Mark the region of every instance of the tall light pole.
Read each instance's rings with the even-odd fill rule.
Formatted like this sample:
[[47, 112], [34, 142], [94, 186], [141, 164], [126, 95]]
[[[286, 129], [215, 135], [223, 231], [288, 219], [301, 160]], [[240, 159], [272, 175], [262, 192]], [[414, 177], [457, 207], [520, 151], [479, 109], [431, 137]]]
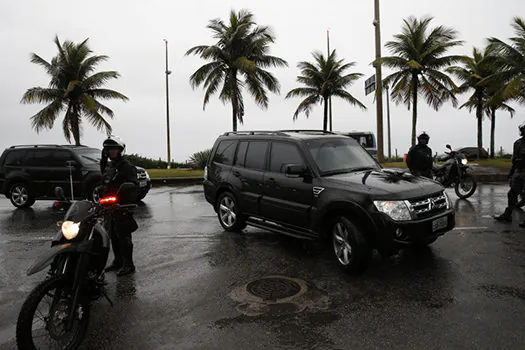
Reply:
[[[379, 163], [384, 161], [383, 146], [383, 112], [382, 79], [382, 72], [380, 63], [375, 63], [376, 73], [376, 105], [377, 127], [377, 154]], [[374, 0], [375, 10], [375, 14], [373, 24], [375, 27], [375, 42], [376, 60], [381, 58], [381, 46], [380, 23], [380, 15], [379, 0]]]
[[[332, 129], [332, 102], [331, 97], [330, 95], [329, 102], [329, 131], [332, 131], [333, 127]], [[328, 28], [327, 31], [327, 60], [329, 55], [330, 57], [330, 37], [329, 39], [330, 28]]]
[[166, 66], [165, 70], [166, 88], [166, 112], [167, 134], [167, 169], [171, 169], [171, 162], [170, 141], [170, 132], [169, 109], [169, 90], [168, 77], [171, 73], [171, 72], [168, 68], [168, 40], [166, 39], [162, 39], [165, 43]]
[[387, 112], [387, 119], [388, 147], [388, 156], [390, 162], [392, 157], [391, 154], [391, 131], [390, 114], [389, 95], [389, 86], [387, 85], [385, 86], [386, 92]]

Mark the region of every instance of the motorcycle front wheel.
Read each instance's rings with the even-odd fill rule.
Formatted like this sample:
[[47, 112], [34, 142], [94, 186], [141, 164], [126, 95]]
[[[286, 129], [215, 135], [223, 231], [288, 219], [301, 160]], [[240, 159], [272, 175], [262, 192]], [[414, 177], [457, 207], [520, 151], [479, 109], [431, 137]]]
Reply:
[[[80, 304], [72, 311], [71, 304], [72, 293], [70, 283], [62, 275], [46, 280], [38, 285], [27, 298], [23, 305], [18, 318], [16, 330], [16, 341], [19, 349], [38, 349], [47, 348], [74, 349], [78, 348], [84, 337], [88, 326], [90, 306]], [[68, 331], [66, 323], [71, 312], [75, 313], [72, 327]]]
[[455, 191], [457, 196], [461, 199], [465, 199], [471, 197], [475, 192], [477, 187], [477, 183], [475, 179], [472, 175], [468, 174], [465, 174], [455, 185]]

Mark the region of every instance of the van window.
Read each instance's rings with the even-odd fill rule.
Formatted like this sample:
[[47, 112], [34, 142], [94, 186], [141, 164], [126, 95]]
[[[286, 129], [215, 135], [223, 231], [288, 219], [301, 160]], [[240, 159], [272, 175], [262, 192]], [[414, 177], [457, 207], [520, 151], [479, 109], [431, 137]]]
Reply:
[[218, 146], [215, 154], [213, 160], [214, 162], [227, 165], [232, 165], [235, 153], [237, 141], [233, 140], [228, 141], [221, 141]]
[[52, 156], [49, 163], [49, 166], [60, 167], [65, 167], [67, 166], [67, 162], [70, 161], [74, 160], [74, 159], [70, 151], [64, 150], [58, 150], [53, 152]]
[[273, 142], [271, 147], [270, 166], [270, 171], [280, 173], [278, 172], [284, 173], [285, 171], [284, 167], [289, 164], [304, 165], [304, 162], [301, 155], [300, 151], [297, 146], [291, 143], [279, 142]]
[[245, 163], [246, 153], [248, 147], [248, 143], [250, 142], [244, 141], [243, 141], [239, 143], [239, 147], [238, 147], [236, 156], [235, 165], [237, 165], [243, 167], [244, 167]]
[[43, 149], [44, 150], [34, 150], [28, 151], [26, 162], [26, 165], [31, 166], [49, 166], [51, 159], [52, 151]]
[[5, 165], [8, 166], [18, 166], [23, 165], [25, 156], [27, 152], [28, 151], [22, 150], [17, 150], [8, 153], [5, 160]]
[[268, 145], [268, 141], [251, 141], [248, 146], [245, 163], [245, 167], [247, 168], [259, 170], [264, 170], [265, 168], [266, 157], [266, 153]]

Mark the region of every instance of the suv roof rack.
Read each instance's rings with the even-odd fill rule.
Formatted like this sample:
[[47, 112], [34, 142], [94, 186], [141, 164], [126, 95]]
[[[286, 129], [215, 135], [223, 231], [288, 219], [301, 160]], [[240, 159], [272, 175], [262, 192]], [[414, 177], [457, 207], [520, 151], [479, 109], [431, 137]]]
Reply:
[[223, 134], [223, 136], [238, 135], [271, 135], [288, 136], [288, 135], [281, 131], [238, 131], [236, 132], [227, 132]]
[[45, 147], [61, 147], [63, 146], [52, 144], [34, 144], [32, 145], [14, 145], [8, 148], [11, 148], [9, 149], [22, 148], [29, 148], [34, 147], [32, 148]]
[[294, 130], [280, 130], [280, 132], [287, 133], [310, 133], [315, 134], [313, 133], [326, 134], [335, 134], [334, 132], [321, 130], [311, 129], [298, 129]]

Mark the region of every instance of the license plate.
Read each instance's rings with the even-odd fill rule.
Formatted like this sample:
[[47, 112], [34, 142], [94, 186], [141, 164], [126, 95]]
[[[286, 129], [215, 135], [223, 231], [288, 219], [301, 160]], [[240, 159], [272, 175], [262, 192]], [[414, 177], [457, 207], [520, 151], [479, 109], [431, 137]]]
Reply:
[[143, 180], [144, 181], [139, 181], [139, 187], [146, 187], [147, 185], [147, 181]]
[[435, 232], [442, 229], [446, 228], [448, 225], [448, 217], [445, 216], [445, 217], [440, 218], [433, 221], [432, 224], [432, 231]]

